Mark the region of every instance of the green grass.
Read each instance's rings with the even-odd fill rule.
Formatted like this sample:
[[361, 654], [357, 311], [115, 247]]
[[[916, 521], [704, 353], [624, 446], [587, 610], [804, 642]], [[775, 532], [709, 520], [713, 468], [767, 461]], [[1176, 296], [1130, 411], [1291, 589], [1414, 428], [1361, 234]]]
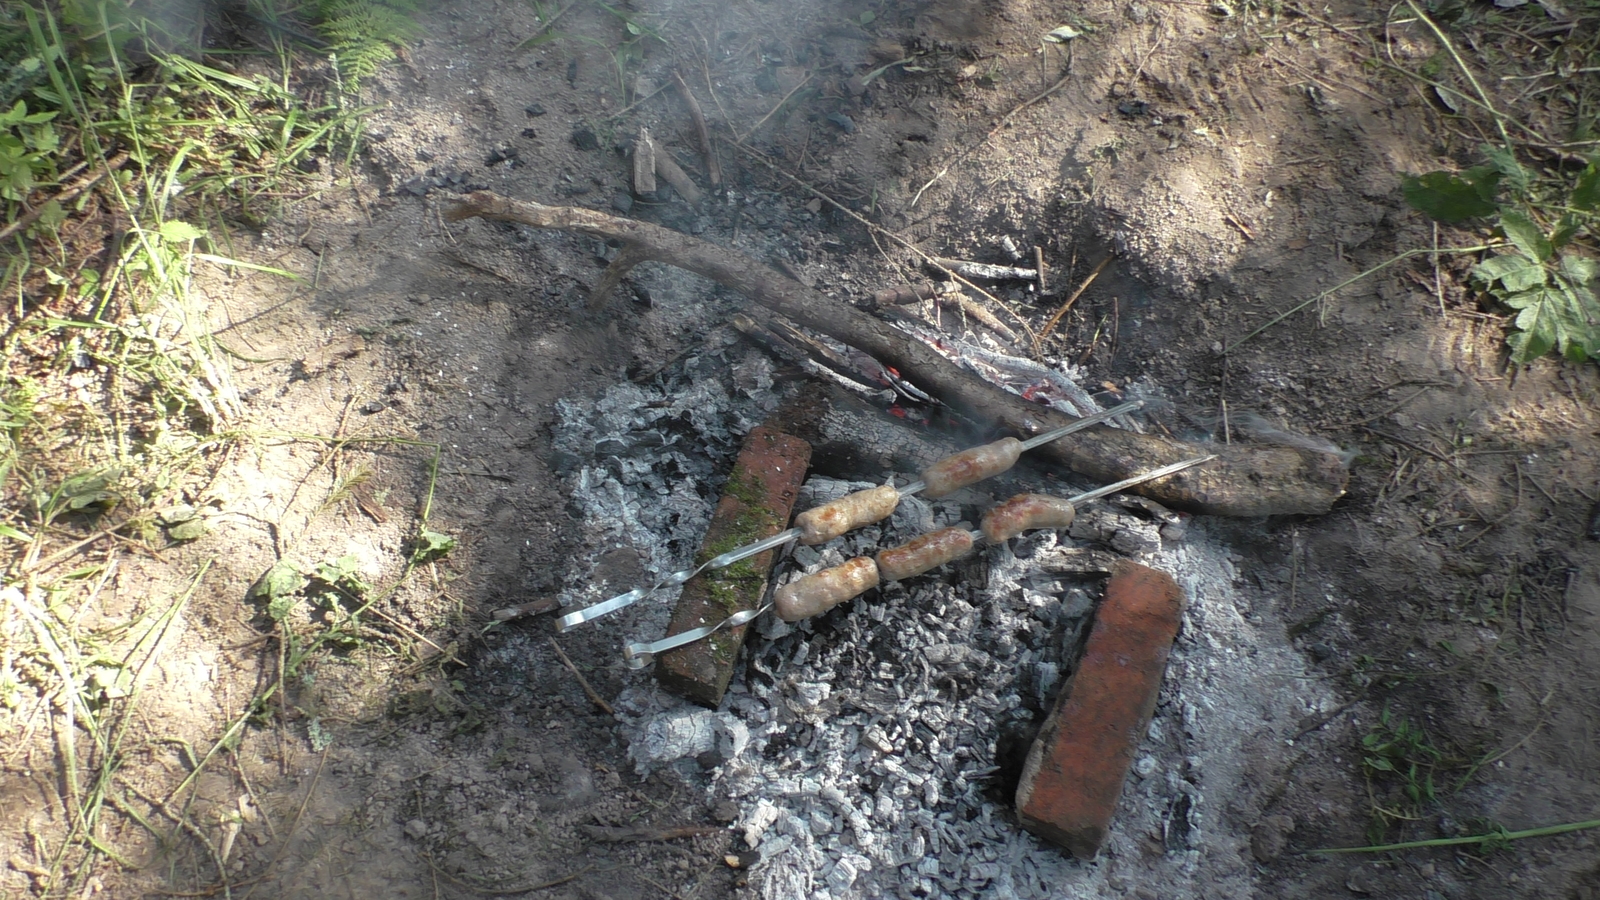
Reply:
[[[230, 230], [271, 222], [285, 207], [346, 178], [365, 114], [351, 92], [408, 33], [409, 2], [325, 2], [299, 10], [330, 29], [323, 42], [339, 61], [341, 80], [329, 87], [299, 77], [306, 47], [282, 40], [277, 58], [251, 60], [223, 51], [202, 54], [184, 22], [161, 29], [114, 0], [0, 1], [0, 279], [0, 660], [0, 719], [24, 747], [54, 751], [64, 818], [61, 831], [37, 832], [26, 866], [39, 896], [80, 896], [106, 866], [133, 869], [140, 863], [115, 841], [129, 827], [149, 833], [158, 848], [193, 847], [191, 875], [226, 878], [221, 848], [188, 816], [201, 773], [236, 748], [251, 726], [284, 727], [283, 705], [323, 659], [415, 655], [424, 638], [400, 622], [387, 625], [379, 605], [453, 546], [453, 538], [427, 528], [440, 448], [427, 443], [426, 494], [398, 575], [382, 586], [365, 583], [347, 558], [301, 561], [310, 577], [262, 603], [281, 653], [278, 666], [202, 751], [150, 730], [143, 687], [196, 597], [210, 593], [208, 560], [186, 571], [182, 590], [131, 597], [132, 619], [102, 626], [95, 604], [117, 573], [121, 548], [159, 552], [195, 542], [203, 553], [213, 509], [195, 507], [228, 449], [265, 439], [247, 427], [225, 352], [211, 335], [207, 299], [191, 287], [204, 266], [229, 266], [294, 275], [232, 258]], [[183, 745], [187, 777], [161, 797], [133, 768], [160, 743]], [[403, 439], [295, 438], [322, 442], [329, 463], [357, 450], [416, 445]], [[332, 482], [311, 518], [340, 507], [363, 478], [359, 467]], [[334, 732], [312, 717], [309, 738], [324, 749]]]

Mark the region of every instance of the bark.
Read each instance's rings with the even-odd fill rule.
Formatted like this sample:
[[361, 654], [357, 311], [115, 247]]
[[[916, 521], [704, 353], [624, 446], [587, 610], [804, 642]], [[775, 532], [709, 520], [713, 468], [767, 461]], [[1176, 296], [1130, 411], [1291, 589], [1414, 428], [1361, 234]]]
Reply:
[[[446, 213], [451, 220], [480, 217], [621, 240], [629, 244], [628, 266], [647, 259], [687, 269], [748, 296], [766, 308], [870, 354], [969, 418], [1025, 436], [1072, 422], [1072, 418], [1018, 397], [973, 376], [914, 338], [739, 253], [663, 227], [580, 208], [551, 206], [508, 199], [490, 192], [476, 192]], [[1168, 506], [1195, 513], [1234, 516], [1326, 513], [1343, 493], [1349, 475], [1341, 460], [1330, 454], [1295, 448], [1251, 445], [1203, 446], [1168, 438], [1096, 426], [1033, 451], [1040, 459], [1051, 459], [1093, 479], [1109, 482], [1194, 456], [1215, 453], [1220, 459], [1132, 490]]]

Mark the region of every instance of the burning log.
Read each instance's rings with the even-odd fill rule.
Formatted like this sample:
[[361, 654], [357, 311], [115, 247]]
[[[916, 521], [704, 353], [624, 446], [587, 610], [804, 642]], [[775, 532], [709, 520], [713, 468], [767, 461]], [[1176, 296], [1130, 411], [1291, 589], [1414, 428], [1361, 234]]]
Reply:
[[[602, 286], [614, 286], [631, 266], [646, 260], [667, 263], [701, 275], [740, 292], [772, 310], [874, 356], [973, 421], [1030, 435], [1071, 422], [1073, 418], [1030, 402], [977, 379], [909, 335], [803, 285], [739, 253], [662, 227], [586, 209], [512, 200], [490, 192], [475, 192], [446, 212], [450, 220], [480, 217], [622, 240], [628, 246], [601, 279]], [[1332, 454], [1299, 448], [1252, 446], [1201, 447], [1182, 441], [1099, 426], [1041, 449], [1042, 454], [1091, 478], [1106, 482], [1215, 450], [1220, 458], [1205, 466], [1136, 490], [1172, 508], [1195, 513], [1238, 516], [1326, 513], [1343, 493], [1349, 475], [1342, 460]], [[591, 306], [606, 299], [598, 285]]]

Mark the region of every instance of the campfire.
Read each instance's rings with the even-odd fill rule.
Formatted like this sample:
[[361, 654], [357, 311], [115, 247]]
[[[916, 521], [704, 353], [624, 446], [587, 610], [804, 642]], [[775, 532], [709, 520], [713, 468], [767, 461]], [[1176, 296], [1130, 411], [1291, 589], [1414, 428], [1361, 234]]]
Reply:
[[[641, 775], [678, 778], [735, 807], [732, 863], [746, 867], [760, 897], [1067, 896], [1153, 883], [1161, 897], [1202, 896], [1187, 885], [1246, 886], [1248, 823], [1227, 823], [1227, 800], [1250, 788], [1247, 746], [1273, 720], [1293, 720], [1335, 705], [1331, 694], [1295, 677], [1303, 664], [1287, 651], [1260, 651], [1229, 554], [1205, 524], [1138, 498], [1086, 504], [1068, 528], [1035, 530], [984, 546], [928, 573], [884, 583], [819, 615], [788, 623], [770, 610], [753, 619], [724, 693], [710, 709], [665, 688], [657, 677], [642, 677], [615, 702], [620, 734]], [[610, 599], [594, 577], [597, 560], [623, 546], [640, 553], [654, 582], [695, 566], [744, 436], [780, 414], [795, 418], [820, 449], [791, 505], [801, 513], [915, 474], [960, 447], [959, 439], [882, 415], [840, 390], [794, 414], [767, 354], [729, 329], [713, 334], [706, 347], [645, 384], [618, 385], [592, 404], [564, 403], [555, 433], [592, 552], [572, 564], [561, 601], [569, 615]], [[1130, 747], [1109, 832], [1087, 861], [1021, 823], [1015, 799], [1031, 750], [1081, 662], [1107, 580], [1120, 559], [1169, 574], [1188, 602], [1149, 724]], [[1028, 462], [946, 497], [901, 496], [889, 516], [814, 545], [782, 544], [763, 598], [816, 574], [946, 528], [973, 529], [991, 503], [1019, 490], [1065, 496], [1095, 485], [1068, 485]], [[616, 636], [617, 649], [669, 635], [679, 583], [588, 625]], [[901, 472], [867, 472], [898, 438]]]

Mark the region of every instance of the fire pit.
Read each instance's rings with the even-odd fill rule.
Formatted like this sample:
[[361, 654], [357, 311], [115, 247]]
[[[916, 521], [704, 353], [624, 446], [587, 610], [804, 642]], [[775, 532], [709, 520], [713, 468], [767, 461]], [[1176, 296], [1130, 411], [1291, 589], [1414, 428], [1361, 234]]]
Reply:
[[[1298, 657], [1258, 639], [1229, 551], [1200, 519], [1178, 540], [1162, 539], [1158, 522], [1107, 509], [1066, 532], [1040, 531], [989, 547], [934, 572], [882, 586], [821, 616], [789, 625], [768, 614], [758, 619], [727, 694], [717, 710], [692, 706], [642, 676], [616, 702], [619, 729], [641, 774], [677, 778], [736, 808], [734, 849], [759, 897], [935, 897], [1248, 896], [1249, 827], [1228, 811], [1230, 799], [1269, 787], [1253, 783], [1250, 760], [1286, 723], [1333, 706], [1332, 694], [1305, 678]], [[601, 554], [631, 546], [655, 577], [686, 566], [699, 545], [739, 438], [780, 404], [765, 356], [720, 334], [649, 385], [619, 385], [593, 403], [562, 405], [556, 443], [569, 463], [573, 501], [591, 526], [590, 554], [573, 561], [562, 600], [574, 609], [605, 599], [592, 574]], [[1094, 861], [1078, 861], [1019, 827], [1012, 801], [1023, 758], [1081, 648], [1104, 579], [1083, 573], [1082, 552], [1122, 533], [1121, 549], [1172, 575], [1189, 601], [1149, 731], [1139, 745], [1110, 835]], [[782, 583], [945, 526], [974, 525], [979, 506], [960, 494], [941, 501], [907, 497], [890, 518], [815, 547], [793, 547], [779, 560], [774, 581]], [[674, 598], [669, 590], [598, 624], [625, 640], [661, 636]], [[801, 510], [876, 483], [812, 473], [795, 508]]]

